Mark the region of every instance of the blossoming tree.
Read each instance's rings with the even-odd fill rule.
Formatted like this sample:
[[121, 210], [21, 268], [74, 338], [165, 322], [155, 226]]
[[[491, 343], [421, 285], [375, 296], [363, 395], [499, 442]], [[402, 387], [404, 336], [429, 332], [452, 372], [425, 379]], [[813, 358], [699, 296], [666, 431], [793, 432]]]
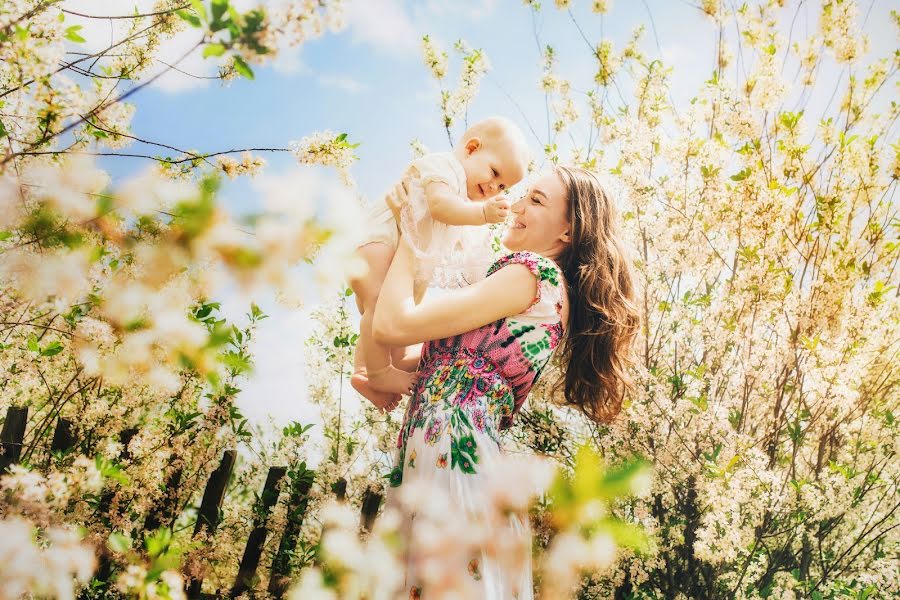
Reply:
[[[550, 161], [567, 160], [605, 174], [619, 196], [642, 285], [644, 326], [636, 375], [642, 384], [618, 420], [608, 427], [587, 426], [558, 408], [550, 394], [534, 394], [517, 435], [524, 446], [566, 455], [572, 441], [590, 436], [609, 458], [639, 452], [654, 462], [656, 477], [651, 496], [622, 505], [622, 512], [643, 523], [655, 538], [655, 554], [629, 557], [585, 580], [580, 597], [861, 597], [898, 594], [898, 469], [897, 465], [898, 339], [898, 216], [895, 195], [900, 169], [896, 131], [898, 55], [872, 56], [857, 2], [826, 0], [812, 7], [772, 0], [739, 4], [710, 0], [695, 7], [707, 16], [716, 51], [710, 77], [687, 106], [675, 105], [668, 90], [680, 67], [647, 56], [639, 42], [643, 28], [620, 50], [608, 40], [584, 41], [595, 62], [594, 81], [569, 83], [554, 70], [560, 58], [546, 45], [542, 87], [550, 106], [545, 152]], [[569, 2], [556, 0], [554, 9], [527, 2], [532, 10], [570, 10]], [[810, 14], [807, 38], [793, 25]], [[609, 2], [595, 2], [592, 9], [603, 17]], [[565, 143], [571, 154], [559, 157]]]

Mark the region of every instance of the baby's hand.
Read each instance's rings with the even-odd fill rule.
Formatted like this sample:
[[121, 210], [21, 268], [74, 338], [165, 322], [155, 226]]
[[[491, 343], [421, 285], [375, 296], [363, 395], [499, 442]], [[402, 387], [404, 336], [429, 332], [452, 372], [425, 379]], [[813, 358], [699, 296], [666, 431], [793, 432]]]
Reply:
[[499, 223], [506, 220], [510, 206], [509, 202], [502, 195], [485, 201], [482, 207], [486, 223]]

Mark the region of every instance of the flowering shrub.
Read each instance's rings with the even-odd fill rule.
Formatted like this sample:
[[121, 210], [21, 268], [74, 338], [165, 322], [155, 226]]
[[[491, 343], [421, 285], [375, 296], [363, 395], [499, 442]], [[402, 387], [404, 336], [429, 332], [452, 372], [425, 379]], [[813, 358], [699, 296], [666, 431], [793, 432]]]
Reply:
[[[774, 0], [736, 4], [714, 1], [701, 3], [716, 40], [716, 69], [688, 106], [674, 106], [669, 91], [678, 66], [645, 56], [636, 41], [619, 51], [607, 39], [584, 47], [597, 59], [594, 82], [568, 85], [551, 69], [555, 60], [566, 60], [547, 47], [543, 92], [564, 102], [563, 90], [585, 88], [580, 113], [564, 109], [548, 116], [547, 158], [555, 162], [562, 153], [554, 117], [572, 139], [569, 160], [603, 174], [619, 201], [641, 281], [644, 327], [635, 374], [641, 385], [618, 419], [609, 426], [587, 425], [561, 407], [548, 390], [533, 390], [530, 408], [521, 415], [514, 436], [522, 446], [570, 460], [572, 445], [589, 436], [611, 462], [636, 452], [652, 460], [657, 474], [649, 495], [620, 504], [617, 513], [643, 524], [653, 539], [654, 555], [623, 555], [612, 568], [586, 577], [578, 597], [819, 598], [890, 596], [900, 593], [897, 485], [898, 285], [896, 269], [899, 247], [894, 194], [900, 174], [894, 129], [899, 107], [890, 97], [899, 66], [896, 55], [873, 57], [857, 3], [842, 0], [802, 8]], [[809, 33], [787, 26], [809, 9]], [[835, 95], [832, 104], [810, 100]]]

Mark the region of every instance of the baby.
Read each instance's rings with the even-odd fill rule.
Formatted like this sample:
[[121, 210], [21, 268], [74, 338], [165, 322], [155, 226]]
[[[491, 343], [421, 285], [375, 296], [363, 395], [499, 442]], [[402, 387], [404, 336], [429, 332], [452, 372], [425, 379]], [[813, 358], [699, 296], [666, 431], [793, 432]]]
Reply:
[[[350, 282], [362, 315], [351, 383], [356, 390], [380, 408], [387, 406], [397, 394], [406, 394], [415, 381], [415, 374], [401, 368], [414, 369], [419, 356], [405, 356], [405, 348], [392, 348], [376, 343], [372, 334], [372, 319], [379, 292], [397, 248], [401, 231], [410, 242], [417, 257], [416, 282], [427, 282], [433, 267], [462, 243], [459, 235], [464, 225], [475, 226], [501, 222], [507, 218], [509, 203], [495, 196], [520, 181], [525, 174], [530, 156], [524, 136], [519, 128], [507, 118], [491, 117], [476, 123], [467, 130], [452, 152], [428, 154], [414, 161], [401, 178], [408, 190], [408, 202], [400, 201], [392, 191], [368, 215], [369, 233], [357, 251], [369, 267], [367, 274]], [[422, 290], [417, 288], [416, 295], [420, 298]]]

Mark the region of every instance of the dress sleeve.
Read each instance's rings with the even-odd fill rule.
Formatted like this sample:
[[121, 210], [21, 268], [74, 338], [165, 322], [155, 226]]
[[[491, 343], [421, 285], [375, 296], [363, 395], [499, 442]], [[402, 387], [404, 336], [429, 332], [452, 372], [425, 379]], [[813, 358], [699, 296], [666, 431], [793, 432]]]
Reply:
[[457, 175], [448, 160], [439, 154], [428, 154], [413, 161], [412, 166], [418, 173], [420, 184], [425, 188], [429, 183], [436, 182], [445, 183], [453, 189], [458, 188]]
[[498, 260], [488, 269], [488, 276], [500, 269], [511, 264], [521, 264], [526, 266], [537, 279], [538, 284], [535, 297], [526, 312], [531, 310], [538, 304], [550, 302], [557, 312], [561, 301], [561, 287], [560, 283], [561, 277], [558, 267], [549, 259], [536, 253], [527, 251], [521, 251], [505, 255]]
[[399, 229], [412, 248], [416, 260], [415, 283], [417, 289], [422, 290], [431, 282], [436, 267], [445, 259], [455, 246], [462, 229], [436, 221], [432, 218], [426, 195], [427, 184], [433, 182], [443, 182], [455, 190], [459, 188], [457, 175], [448, 159], [438, 154], [429, 154], [414, 161], [404, 176], [408, 186], [408, 200], [399, 210]]

